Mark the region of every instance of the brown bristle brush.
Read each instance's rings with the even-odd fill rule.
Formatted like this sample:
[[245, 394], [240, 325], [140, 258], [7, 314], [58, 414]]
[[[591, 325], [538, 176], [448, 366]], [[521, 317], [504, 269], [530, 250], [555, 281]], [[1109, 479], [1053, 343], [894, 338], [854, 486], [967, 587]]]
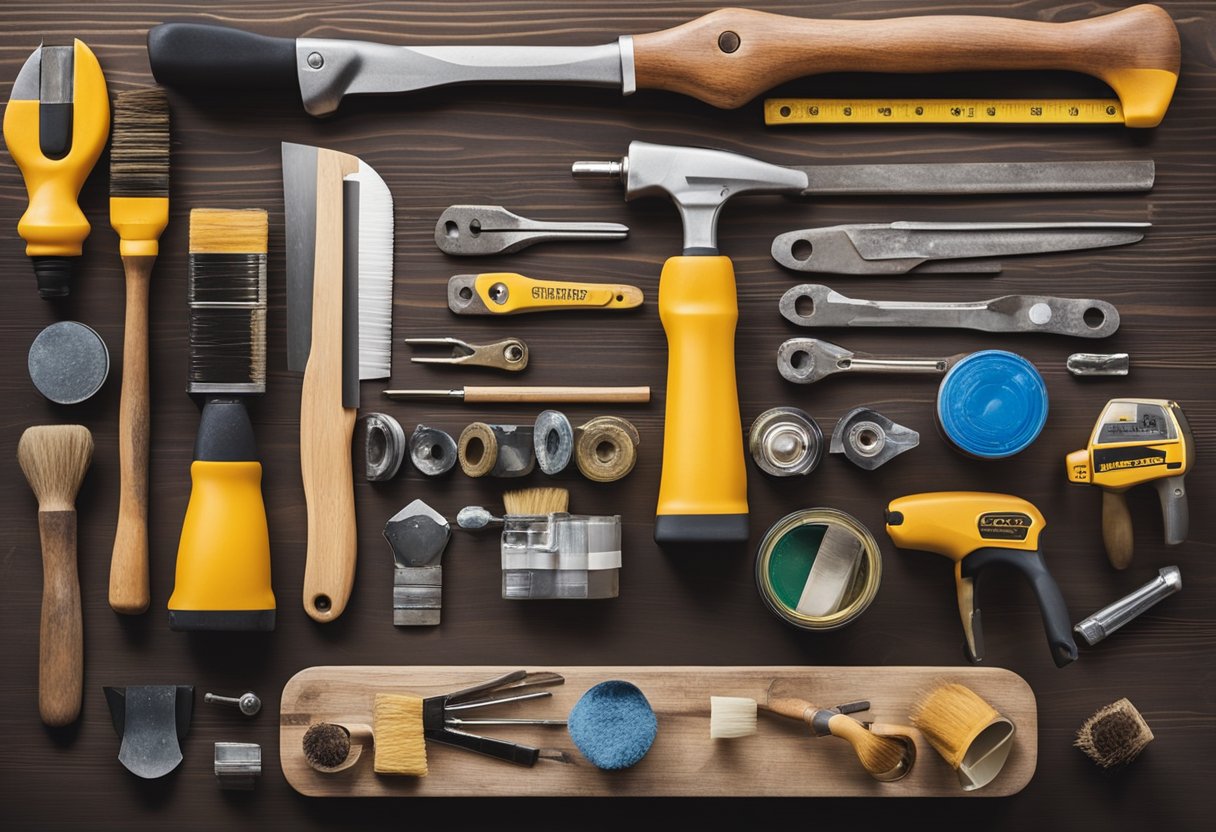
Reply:
[[1012, 749], [1015, 730], [1013, 723], [970, 688], [956, 683], [947, 683], [939, 686], [921, 698], [913, 708], [910, 718], [912, 725], [922, 732], [934, 748], [956, 772], [963, 789], [968, 792], [988, 784], [1000, 773]]
[[[881, 735], [868, 730], [862, 723], [836, 709], [824, 709], [798, 698], [769, 698], [768, 703], [759, 703], [758, 708], [784, 717], [805, 722], [817, 737], [831, 735], [844, 739], [851, 745], [863, 767], [874, 779], [883, 782], [899, 780], [910, 772], [915, 761], [915, 744], [911, 737], [901, 734]], [[734, 702], [718, 704], [719, 710], [724, 706], [742, 716], [744, 708], [750, 708], [749, 700], [735, 699]], [[719, 719], [719, 724], [737, 721], [723, 713]], [[869, 703], [858, 703], [858, 710], [864, 710]]]
[[373, 744], [373, 733], [371, 727], [364, 724], [316, 723], [307, 728], [302, 740], [302, 746], [306, 761], [314, 769], [323, 773], [336, 773], [351, 767], [357, 763], [365, 746]]
[[118, 232], [126, 286], [122, 381], [119, 417], [119, 456], [120, 468], [119, 513], [110, 569], [109, 602], [115, 612], [138, 615], [149, 607], [148, 542], [148, 469], [150, 424], [148, 350], [148, 305], [151, 273], [158, 253], [158, 240], [167, 225], [169, 216], [170, 130], [168, 100], [161, 88], [145, 88], [120, 93], [114, 103], [110, 177], [110, 214], [112, 227]]
[[89, 429], [79, 425], [32, 426], [22, 434], [17, 451], [19, 464], [39, 503], [38, 519], [44, 570], [39, 645], [39, 712], [44, 723], [54, 727], [68, 725], [79, 716], [82, 701], [83, 661], [81, 598], [77, 566], [77, 521], [75, 498], [92, 458], [94, 443]]
[[563, 513], [568, 511], [569, 493], [565, 488], [532, 488], [505, 492], [503, 496], [504, 511], [506, 515], [542, 516], [555, 513]]
[[1124, 698], [1102, 708], [1085, 721], [1079, 730], [1074, 744], [1099, 766], [1109, 768], [1125, 765], [1133, 761], [1154, 738], [1152, 731], [1140, 713], [1128, 699]]

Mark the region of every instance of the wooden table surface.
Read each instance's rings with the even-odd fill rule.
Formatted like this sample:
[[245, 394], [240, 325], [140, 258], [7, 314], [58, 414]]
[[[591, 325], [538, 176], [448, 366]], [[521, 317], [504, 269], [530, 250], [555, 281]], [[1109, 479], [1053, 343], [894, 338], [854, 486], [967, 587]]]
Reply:
[[[108, 567], [117, 510], [117, 418], [124, 286], [107, 211], [107, 156], [85, 187], [81, 204], [94, 226], [71, 298], [57, 305], [39, 300], [15, 225], [27, 202], [18, 170], [6, 157], [0, 163], [0, 264], [6, 287], [0, 310], [0, 459], [10, 460], [0, 484], [0, 513], [7, 540], [0, 564], [0, 730], [11, 750], [0, 758], [6, 828], [312, 828], [550, 824], [595, 816], [621, 824], [677, 811], [690, 825], [754, 825], [761, 819], [880, 822], [913, 819], [992, 829], [1198, 828], [1211, 815], [1216, 735], [1216, 520], [1203, 509], [1216, 499], [1214, 361], [1216, 145], [1216, 15], [1205, 0], [1163, 2], [1183, 36], [1182, 80], [1163, 125], [1155, 130], [991, 128], [765, 129], [759, 101], [727, 113], [675, 95], [568, 89], [470, 88], [347, 102], [335, 118], [318, 122], [287, 101], [173, 98], [172, 216], [152, 284], [152, 611], [120, 618], [106, 604]], [[895, 550], [882, 532], [882, 507], [895, 496], [938, 489], [1005, 490], [1033, 500], [1049, 518], [1044, 550], [1075, 620], [1142, 584], [1168, 563], [1181, 566], [1186, 588], [1065, 670], [1050, 663], [1033, 597], [1021, 582], [991, 575], [982, 590], [990, 661], [1024, 675], [1040, 701], [1039, 770], [1022, 794], [1001, 800], [682, 801], [677, 807], [650, 800], [318, 801], [295, 795], [279, 772], [276, 713], [283, 682], [309, 664], [647, 664], [961, 664], [961, 636], [949, 563], [937, 556]], [[593, 485], [571, 471], [551, 481], [535, 473], [522, 484], [568, 486], [576, 511], [624, 515], [622, 595], [615, 602], [522, 604], [500, 600], [497, 540], [456, 532], [445, 556], [443, 626], [396, 630], [391, 623], [391, 556], [380, 529], [392, 512], [419, 496], [451, 519], [466, 503], [497, 505], [505, 483], [405, 473], [389, 484], [356, 483], [361, 557], [351, 606], [336, 624], [317, 626], [301, 610], [305, 515], [297, 457], [299, 378], [286, 371], [283, 225], [279, 141], [329, 146], [359, 155], [385, 177], [397, 204], [393, 385], [434, 386], [504, 382], [487, 371], [411, 366], [403, 336], [524, 337], [533, 349], [527, 383], [650, 384], [657, 392], [648, 407], [568, 407], [573, 419], [614, 411], [636, 422], [643, 440], [638, 468], [619, 484]], [[741, 313], [737, 343], [743, 424], [773, 405], [800, 405], [829, 428], [845, 410], [864, 403], [921, 432], [922, 446], [873, 473], [831, 456], [806, 480], [776, 481], [751, 471], [752, 541], [740, 549], [665, 555], [651, 541], [662, 435], [665, 342], [654, 303], [662, 260], [679, 251], [679, 218], [663, 199], [625, 204], [618, 186], [570, 180], [572, 160], [620, 157], [631, 139], [725, 147], [782, 163], [1104, 159], [1155, 159], [1158, 183], [1150, 194], [981, 198], [736, 199], [722, 214], [719, 241], [738, 271]], [[1037, 363], [1049, 387], [1052, 414], [1033, 447], [1004, 462], [971, 461], [948, 449], [932, 426], [935, 381], [915, 378], [836, 379], [808, 388], [785, 384], [772, 367], [778, 343], [801, 332], [777, 315], [776, 299], [798, 279], [769, 260], [770, 238], [785, 230], [850, 221], [950, 220], [1152, 220], [1147, 239], [1129, 248], [1009, 260], [999, 278], [829, 279], [850, 297], [976, 299], [1021, 292], [1106, 298], [1119, 306], [1123, 326], [1109, 341], [938, 331], [824, 332], [825, 337], [862, 352], [939, 356], [985, 348], [1011, 348]], [[198, 411], [185, 392], [187, 211], [199, 207], [263, 207], [271, 213], [269, 387], [252, 412], [263, 461], [280, 623], [270, 635], [188, 635], [168, 631], [166, 615]], [[232, 23], [273, 35], [365, 38], [405, 44], [474, 43], [594, 44], [674, 25], [714, 8], [707, 2], [308, 3], [298, 0], [92, 3], [9, 0], [0, 16], [0, 97], [36, 44], [82, 37], [98, 54], [112, 93], [151, 83], [143, 37], [149, 26], [173, 18]], [[79, 499], [86, 656], [85, 712], [76, 727], [54, 733], [40, 726], [35, 703], [41, 574], [34, 501], [15, 463], [15, 445], [25, 426], [66, 421], [90, 426], [97, 451]], [[1131, 494], [1138, 553], [1125, 574], [1108, 567], [1099, 539], [1100, 492], [1066, 483], [1063, 455], [1083, 445], [1103, 403], [1114, 396], [1172, 397], [1182, 402], [1199, 446], [1200, 465], [1190, 477], [1191, 539], [1173, 550], [1162, 547], [1160, 514], [1151, 488]], [[829, 505], [853, 514], [878, 534], [884, 557], [883, 585], [875, 605], [852, 627], [826, 636], [793, 631], [763, 608], [752, 579], [754, 547], [767, 527], [790, 510]], [[536, 316], [503, 321], [453, 317], [445, 307], [445, 280], [454, 273], [500, 268], [542, 277], [636, 282], [648, 295], [637, 314]], [[625, 222], [633, 229], [626, 243], [545, 245], [512, 257], [453, 260], [434, 249], [433, 221], [451, 203], [499, 203], [528, 216]], [[101, 685], [195, 684], [196, 710], [181, 769], [162, 781], [140, 782], [121, 767]], [[109, 343], [113, 373], [90, 403], [62, 408], [40, 398], [24, 370], [26, 348], [42, 327], [62, 318], [87, 322]], [[1102, 85], [1077, 75], [979, 75], [964, 77], [829, 76], [786, 84], [777, 92], [796, 95], [1105, 95]], [[958, 3], [781, 1], [754, 5], [785, 14], [854, 19], [925, 13], [984, 13], [1060, 22], [1115, 10], [1130, 2], [1042, 0]], [[1126, 695], [1145, 713], [1157, 739], [1130, 769], [1105, 775], [1071, 747], [1074, 731], [1094, 709]], [[538, 409], [389, 403], [367, 382], [364, 407], [457, 432], [471, 420], [531, 422]], [[265, 773], [253, 794], [219, 792], [211, 772], [213, 740], [261, 742]], [[1125, 379], [1076, 380], [1063, 367], [1071, 351], [1130, 351], [1133, 372]], [[252, 721], [201, 702], [203, 691], [249, 691], [263, 697], [264, 711]]]

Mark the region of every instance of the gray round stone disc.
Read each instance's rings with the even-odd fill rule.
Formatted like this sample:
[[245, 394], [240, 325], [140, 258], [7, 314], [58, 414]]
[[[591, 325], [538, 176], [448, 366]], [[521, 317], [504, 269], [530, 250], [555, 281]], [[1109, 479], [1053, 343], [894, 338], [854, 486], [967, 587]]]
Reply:
[[35, 386], [47, 399], [60, 404], [75, 404], [87, 400], [99, 390], [108, 376], [109, 356], [105, 343], [92, 328], [74, 321], [63, 321], [48, 326], [39, 333], [30, 347], [28, 358], [29, 375]]

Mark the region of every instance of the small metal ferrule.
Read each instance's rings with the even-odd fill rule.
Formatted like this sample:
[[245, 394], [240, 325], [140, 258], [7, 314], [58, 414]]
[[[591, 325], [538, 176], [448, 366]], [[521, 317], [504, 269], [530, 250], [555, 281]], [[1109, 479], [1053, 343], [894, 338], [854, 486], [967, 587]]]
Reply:
[[533, 428], [533, 436], [534, 448], [538, 466], [546, 475], [555, 475], [564, 470], [570, 463], [574, 450], [574, 430], [569, 420], [564, 413], [554, 410], [545, 410], [538, 415]]
[[1090, 646], [1094, 646], [1169, 596], [1182, 589], [1181, 571], [1175, 566], [1168, 566], [1160, 569], [1156, 578], [1129, 594], [1089, 616], [1074, 626], [1074, 632]]
[[492, 425], [476, 422], [467, 426], [461, 434], [458, 445], [458, 456], [461, 467], [465, 474], [474, 478], [487, 476], [502, 477], [524, 477], [533, 470], [536, 461], [532, 425]]
[[817, 422], [801, 409], [790, 407], [778, 407], [763, 412], [753, 422], [748, 432], [750, 452], [755, 463], [764, 473], [778, 477], [785, 477], [809, 474], [818, 466], [823, 452], [823, 434]]
[[405, 455], [406, 447], [406, 439], [403, 428], [395, 418], [383, 413], [374, 412], [366, 415], [365, 420], [366, 432], [365, 441], [366, 481], [374, 482], [391, 480], [398, 472]]
[[1090, 353], [1074, 353], [1069, 356], [1065, 365], [1072, 375], [1080, 377], [1095, 377], [1124, 376], [1128, 375], [1130, 367], [1130, 357], [1128, 353], [1112, 353], [1108, 354]]
[[411, 461], [417, 470], [428, 476], [439, 476], [451, 470], [456, 465], [458, 458], [457, 444], [450, 434], [440, 429], [418, 424], [409, 440], [409, 452]]
[[574, 449], [574, 456], [580, 472], [588, 479], [598, 482], [611, 482], [619, 480], [631, 472], [636, 464], [640, 436], [635, 426], [624, 418], [612, 416], [600, 416], [577, 428]]
[[255, 743], [218, 742], [214, 743], [214, 772], [221, 789], [230, 790], [252, 790], [261, 774], [261, 746]]

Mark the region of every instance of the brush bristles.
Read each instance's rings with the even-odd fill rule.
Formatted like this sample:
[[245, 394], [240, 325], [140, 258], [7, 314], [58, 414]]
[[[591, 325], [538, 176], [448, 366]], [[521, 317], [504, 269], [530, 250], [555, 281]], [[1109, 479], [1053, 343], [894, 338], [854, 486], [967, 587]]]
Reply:
[[147, 88], [119, 93], [114, 103], [110, 177], [110, 192], [113, 197], [169, 197], [170, 146], [170, 126], [168, 100], [161, 88]]
[[934, 748], [954, 769], [958, 769], [973, 739], [1000, 715], [989, 703], [969, 688], [958, 683], [947, 683], [936, 688], [920, 699], [914, 707], [910, 717], [912, 724], [924, 734]]
[[423, 721], [423, 700], [418, 697], [396, 694], [379, 694], [375, 696], [374, 707], [373, 732], [375, 738], [374, 771], [379, 774], [426, 776], [428, 772]]
[[710, 739], [721, 739], [736, 738], [753, 735], [757, 730], [757, 703], [755, 699], [740, 697], [726, 697], [710, 696], [711, 713], [710, 722]]
[[561, 488], [534, 488], [505, 492], [503, 498], [505, 515], [546, 515], [554, 513], [563, 513], [568, 510], [569, 492]]
[[1084, 723], [1077, 734], [1075, 745], [1101, 767], [1110, 768], [1131, 763], [1154, 738], [1153, 734], [1146, 721], [1130, 701], [1123, 698], [1099, 710]]
[[191, 254], [254, 253], [266, 254], [268, 247], [268, 215], [264, 209], [220, 209], [199, 208], [191, 210], [190, 223], [189, 250]]
[[240, 210], [196, 209], [191, 212], [188, 299], [190, 307], [189, 333], [190, 355], [188, 390], [192, 393], [264, 393], [266, 376], [267, 240], [267, 213], [261, 209]]
[[900, 740], [876, 734], [867, 730], [858, 734], [853, 746], [856, 755], [867, 772], [879, 779], [888, 779], [895, 773], [902, 774], [906, 772], [907, 760], [907, 746]]
[[94, 447], [92, 435], [86, 427], [78, 425], [31, 426], [23, 433], [18, 446], [18, 462], [38, 500], [40, 511], [69, 511], [74, 509], [75, 498], [90, 463]]
[[347, 761], [351, 748], [351, 738], [349, 732], [341, 726], [333, 723], [318, 723], [309, 727], [302, 740], [303, 751], [307, 760], [312, 766], [324, 769], [332, 769]]

